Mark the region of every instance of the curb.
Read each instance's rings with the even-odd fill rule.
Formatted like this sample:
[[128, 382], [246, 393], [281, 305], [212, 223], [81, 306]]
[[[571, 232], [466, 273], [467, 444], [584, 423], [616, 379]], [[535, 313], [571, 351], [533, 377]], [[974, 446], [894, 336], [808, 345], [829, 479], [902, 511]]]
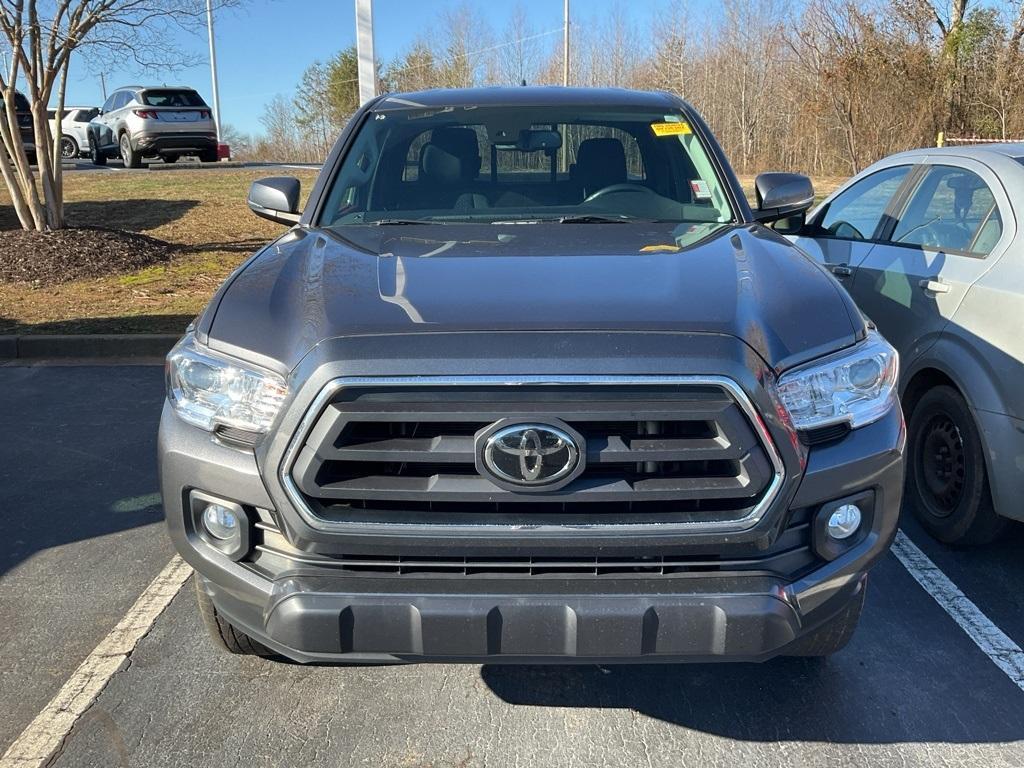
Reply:
[[79, 335], [42, 335], [0, 336], [0, 360], [31, 359], [64, 359], [68, 358], [89, 359], [118, 358], [163, 358], [180, 338], [180, 334], [83, 334]]

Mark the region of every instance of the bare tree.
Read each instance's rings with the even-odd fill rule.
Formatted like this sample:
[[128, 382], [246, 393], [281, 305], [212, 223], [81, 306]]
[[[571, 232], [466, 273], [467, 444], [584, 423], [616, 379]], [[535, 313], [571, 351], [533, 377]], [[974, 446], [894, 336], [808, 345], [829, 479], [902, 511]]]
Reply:
[[[7, 45], [10, 56], [9, 67], [0, 74], [0, 95], [4, 107], [0, 120], [0, 174], [10, 193], [17, 216], [24, 229], [58, 229], [64, 226], [62, 173], [60, 159], [60, 120], [52, 133], [46, 110], [53, 99], [58, 114], [63, 111], [68, 70], [72, 54], [88, 49], [99, 58], [129, 62], [141, 68], [156, 67], [167, 69], [183, 61], [182, 53], [172, 46], [171, 28], [201, 26], [206, 8], [203, 0], [1, 0], [0, 5], [0, 37]], [[19, 129], [15, 99], [15, 86], [23, 81], [33, 118], [33, 140], [39, 170], [33, 170]], [[233, 4], [239, 0], [218, 0], [217, 5]]]
[[505, 30], [501, 48], [497, 49], [497, 65], [499, 81], [507, 85], [518, 85], [524, 82], [534, 84], [540, 80], [540, 70], [543, 53], [542, 43], [535, 28], [530, 21], [530, 16], [520, 2], [514, 6]]
[[253, 150], [260, 159], [280, 161], [284, 160], [305, 161], [314, 156], [316, 150], [311, 150], [308, 144], [300, 141], [296, 111], [294, 101], [279, 93], [266, 105], [259, 119], [266, 134]]

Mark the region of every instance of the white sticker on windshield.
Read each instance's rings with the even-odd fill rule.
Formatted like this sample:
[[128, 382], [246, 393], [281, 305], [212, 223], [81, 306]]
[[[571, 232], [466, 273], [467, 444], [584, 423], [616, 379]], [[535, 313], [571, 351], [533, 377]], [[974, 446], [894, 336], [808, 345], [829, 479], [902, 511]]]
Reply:
[[690, 182], [691, 189], [695, 199], [709, 199], [712, 197], [710, 189], [706, 181], [702, 179], [697, 179]]

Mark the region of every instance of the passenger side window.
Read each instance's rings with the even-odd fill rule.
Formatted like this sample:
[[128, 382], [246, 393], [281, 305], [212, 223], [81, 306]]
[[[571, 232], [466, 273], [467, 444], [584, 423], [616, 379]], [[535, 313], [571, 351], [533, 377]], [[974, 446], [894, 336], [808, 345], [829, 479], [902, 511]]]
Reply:
[[897, 166], [879, 171], [859, 181], [834, 199], [818, 222], [818, 228], [822, 230], [821, 236], [849, 240], [871, 240], [882, 221], [887, 207], [909, 173], [911, 166]]
[[900, 217], [891, 239], [894, 244], [911, 245], [931, 250], [938, 250], [986, 257], [1002, 234], [1001, 220], [993, 192], [978, 175], [966, 169], [949, 166], [933, 166], [925, 174]]

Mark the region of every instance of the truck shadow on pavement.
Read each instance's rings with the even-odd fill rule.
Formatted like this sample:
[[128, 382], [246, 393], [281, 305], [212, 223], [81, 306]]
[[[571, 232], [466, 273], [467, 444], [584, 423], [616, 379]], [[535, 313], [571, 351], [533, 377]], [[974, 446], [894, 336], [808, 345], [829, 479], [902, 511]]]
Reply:
[[890, 555], [875, 570], [862, 623], [847, 649], [828, 659], [779, 658], [762, 664], [728, 664], [585, 666], [482, 666], [481, 679], [497, 697], [509, 704], [536, 707], [629, 709], [639, 714], [693, 730], [747, 742], [810, 741], [846, 743], [1013, 743], [1024, 735], [1024, 707], [1020, 706], [1021, 692], [962, 632]]
[[[51, 366], [0, 367], [0, 420], [6, 440], [0, 441], [0, 485], [4, 490], [4, 502], [0, 507], [0, 527], [5, 531], [0, 548], [0, 576], [39, 553], [75, 542], [118, 536], [124, 532], [163, 520], [155, 461], [157, 428], [163, 396], [163, 370], [156, 366], [121, 368], [100, 365], [75, 367]], [[133, 560], [144, 555], [137, 548], [125, 550], [119, 538], [111, 538], [96, 551], [112, 563], [126, 556]], [[167, 550], [162, 535], [145, 546]], [[52, 563], [60, 574], [60, 563], [73, 555], [66, 552]]]

